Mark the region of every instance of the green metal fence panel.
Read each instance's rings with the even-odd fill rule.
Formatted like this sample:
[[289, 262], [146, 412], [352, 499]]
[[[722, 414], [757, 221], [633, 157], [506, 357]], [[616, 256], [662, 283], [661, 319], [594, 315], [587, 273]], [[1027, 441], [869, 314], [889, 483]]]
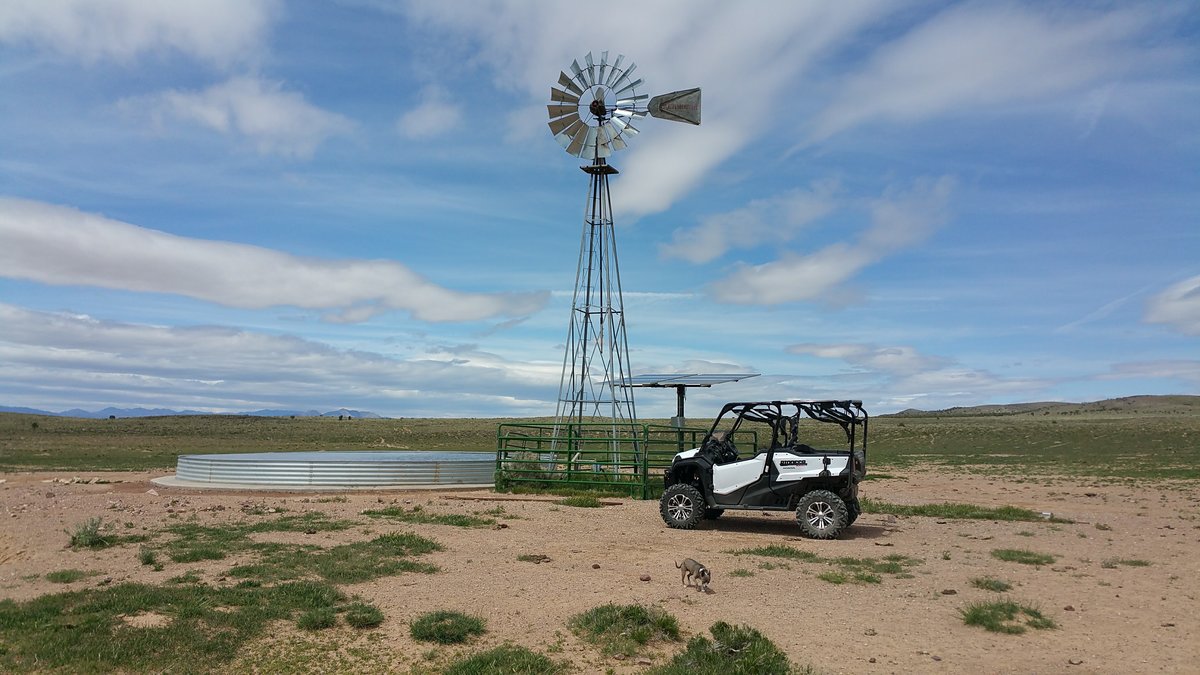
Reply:
[[707, 430], [643, 424], [595, 422], [578, 422], [560, 424], [534, 423], [507, 423], [499, 425], [497, 433], [496, 480], [498, 486], [520, 484], [550, 486], [562, 485], [595, 488], [615, 488], [642, 499], [655, 497], [663, 475], [676, 453], [698, 445]]

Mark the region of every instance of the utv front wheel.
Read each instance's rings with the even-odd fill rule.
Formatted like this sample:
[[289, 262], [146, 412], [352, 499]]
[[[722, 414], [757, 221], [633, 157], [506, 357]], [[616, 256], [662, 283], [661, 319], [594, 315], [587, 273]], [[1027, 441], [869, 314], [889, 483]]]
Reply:
[[698, 489], [691, 485], [683, 483], [678, 483], [666, 488], [660, 500], [660, 513], [667, 526], [676, 529], [694, 529], [704, 517], [706, 506], [704, 498]]
[[862, 513], [861, 505], [857, 497], [853, 497], [846, 503], [847, 505], [848, 513], [847, 526], [852, 525]]
[[816, 539], [833, 539], [847, 526], [849, 520], [848, 508], [844, 501], [834, 493], [826, 490], [814, 490], [801, 497], [797, 504], [796, 518], [802, 532], [805, 536]]

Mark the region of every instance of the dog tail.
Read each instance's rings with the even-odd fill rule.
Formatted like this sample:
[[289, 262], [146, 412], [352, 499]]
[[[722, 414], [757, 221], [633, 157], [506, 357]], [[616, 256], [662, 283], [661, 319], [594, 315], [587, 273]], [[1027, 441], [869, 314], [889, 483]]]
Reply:
[[682, 564], [677, 562], [675, 565], [677, 569], [681, 569], [682, 568]]

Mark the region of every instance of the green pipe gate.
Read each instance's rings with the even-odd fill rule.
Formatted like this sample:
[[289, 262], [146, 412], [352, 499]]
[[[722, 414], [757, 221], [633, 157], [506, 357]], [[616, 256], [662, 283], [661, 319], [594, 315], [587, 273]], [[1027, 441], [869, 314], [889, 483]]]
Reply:
[[524, 485], [535, 487], [575, 486], [585, 489], [611, 489], [627, 492], [633, 497], [643, 499], [657, 498], [662, 488], [662, 477], [676, 453], [698, 446], [708, 430], [626, 422], [574, 422], [570, 423], [505, 423], [498, 426], [495, 478], [497, 488]]

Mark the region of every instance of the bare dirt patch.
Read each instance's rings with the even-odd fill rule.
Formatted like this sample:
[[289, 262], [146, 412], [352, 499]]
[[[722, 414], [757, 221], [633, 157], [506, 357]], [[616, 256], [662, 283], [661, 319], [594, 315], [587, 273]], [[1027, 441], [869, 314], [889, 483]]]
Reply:
[[133, 615], [125, 615], [120, 617], [123, 623], [129, 626], [137, 628], [159, 628], [167, 626], [172, 622], [170, 616], [155, 612], [141, 612]]
[[[620, 500], [601, 508], [580, 508], [480, 491], [346, 493], [342, 495], [213, 493], [152, 486], [149, 473], [81, 474], [111, 482], [46, 482], [74, 477], [58, 473], [5, 474], [0, 490], [0, 598], [23, 600], [65, 589], [45, 578], [46, 571], [69, 568], [96, 573], [68, 589], [128, 581], [161, 584], [190, 571], [212, 585], [230, 584], [224, 573], [243, 558], [178, 564], [160, 555], [162, 570], [138, 563], [139, 544], [96, 550], [70, 550], [64, 530], [99, 515], [113, 534], [150, 534], [158, 544], [169, 540], [165, 527], [188, 521], [210, 526], [260, 522], [314, 511], [356, 523], [349, 529], [321, 533], [273, 532], [255, 539], [331, 546], [409, 530], [442, 543], [446, 549], [422, 557], [442, 570], [434, 574], [403, 574], [341, 588], [384, 611], [385, 621], [378, 628], [357, 632], [344, 626], [315, 635], [292, 629], [271, 637], [299, 655], [336, 651], [347, 670], [435, 668], [457, 655], [511, 641], [568, 661], [580, 672], [640, 672], [646, 665], [603, 657], [566, 628], [570, 616], [605, 603], [658, 605], [677, 617], [687, 639], [720, 620], [754, 626], [795, 661], [829, 673], [954, 672], [1194, 672], [1200, 653], [1200, 485], [1187, 482], [1114, 483], [1062, 478], [1016, 481], [972, 475], [902, 471], [893, 479], [865, 482], [865, 496], [891, 503], [963, 502], [985, 506], [1013, 505], [1070, 519], [1075, 523], [978, 521], [864, 514], [838, 541], [803, 540], [787, 514], [732, 513], [695, 531], [669, 530], [660, 520], [656, 501]], [[959, 611], [968, 604], [1004, 597], [1037, 607], [1058, 626], [1011, 636], [964, 625]], [[434, 647], [411, 639], [410, 620], [435, 609], [455, 610], [486, 618], [488, 633], [467, 647]], [[361, 515], [383, 505], [495, 518], [504, 528], [402, 523]], [[890, 554], [917, 561], [899, 574], [880, 574], [878, 583], [829, 583], [836, 558], [883, 559]], [[711, 593], [681, 586], [675, 563], [688, 556], [712, 569]], [[775, 543], [818, 555], [817, 563], [734, 553]], [[1039, 566], [999, 560], [991, 552], [1015, 548], [1054, 556], [1055, 562]], [[1003, 594], [977, 586], [975, 579], [1003, 580], [1013, 588]], [[682, 642], [645, 655], [659, 665], [684, 646]], [[128, 623], [161, 621], [160, 615], [141, 613], [125, 617]], [[296, 662], [269, 662], [282, 668], [320, 665], [298, 656]], [[281, 656], [262, 643], [245, 650], [250, 654]], [[539, 565], [521, 560], [523, 555], [546, 556]], [[252, 659], [233, 669], [258, 668]]]

